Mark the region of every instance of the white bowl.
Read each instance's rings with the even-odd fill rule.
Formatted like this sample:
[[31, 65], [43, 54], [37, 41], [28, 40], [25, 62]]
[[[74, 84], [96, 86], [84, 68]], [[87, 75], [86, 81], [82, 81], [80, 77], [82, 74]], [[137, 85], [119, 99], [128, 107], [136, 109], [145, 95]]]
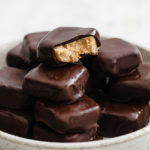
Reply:
[[[128, 134], [118, 137], [107, 139], [96, 141], [89, 142], [73, 143], [67, 143], [49, 142], [45, 142], [27, 139], [8, 134], [4, 132], [0, 131], [0, 150], [100, 150], [128, 150], [149, 150], [150, 148], [150, 125], [149, 125], [144, 128], [132, 133]], [[13, 42], [5, 44], [0, 46], [0, 67], [6, 66], [5, 60], [7, 52], [8, 52], [10, 48], [14, 47], [20, 41], [15, 41], [17, 42]], [[141, 48], [140, 49], [140, 50], [142, 54], [145, 61], [150, 62], [150, 52]]]

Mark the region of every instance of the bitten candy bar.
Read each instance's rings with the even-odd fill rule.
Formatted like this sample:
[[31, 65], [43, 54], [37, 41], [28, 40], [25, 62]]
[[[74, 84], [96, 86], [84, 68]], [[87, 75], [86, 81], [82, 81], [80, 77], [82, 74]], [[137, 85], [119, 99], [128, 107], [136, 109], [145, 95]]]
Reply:
[[56, 66], [63, 65], [66, 63], [73, 63], [78, 62], [80, 58], [82, 58], [83, 55], [97, 55], [98, 51], [98, 49], [100, 46], [100, 38], [99, 34], [97, 30], [93, 28], [88, 28], [68, 27], [59, 27], [50, 32], [40, 41], [38, 49], [38, 60], [51, 66]]
[[30, 67], [28, 63], [26, 61], [25, 63], [24, 57], [22, 53], [22, 43], [20, 43], [8, 52], [6, 60], [8, 65], [8, 66], [15, 67], [22, 69], [29, 69]]
[[98, 53], [98, 55], [96, 58], [96, 62], [95, 62], [98, 67], [93, 67], [100, 70], [101, 73], [102, 71], [104, 75], [111, 76], [120, 76], [128, 73], [137, 68], [142, 61], [142, 57], [140, 52], [137, 47], [128, 42], [125, 41], [121, 39], [115, 38], [111, 38], [113, 39], [108, 39], [101, 41], [101, 45], [100, 50]]
[[37, 47], [39, 42], [48, 32], [46, 31], [44, 32], [37, 32], [28, 34], [24, 37], [22, 51], [21, 51], [25, 61], [26, 62], [31, 66], [33, 66], [32, 68], [38, 64], [37, 59], [36, 61], [37, 53]]
[[1, 107], [0, 108], [0, 130], [1, 130], [8, 133], [22, 137], [26, 137], [27, 138], [31, 137], [32, 118], [32, 113], [31, 111], [19, 110], [5, 109]]
[[37, 97], [45, 98], [52, 102], [59, 102], [57, 101], [64, 103], [72, 103], [82, 98], [85, 93], [85, 89], [87, 82], [89, 78], [89, 74], [86, 68], [82, 65], [76, 64], [71, 64], [73, 65], [69, 65], [59, 68], [52, 68], [40, 65], [29, 72], [25, 77], [23, 87], [25, 92], [30, 95]]
[[131, 74], [130, 75], [118, 78], [112, 79], [111, 80], [108, 86], [108, 92], [110, 96], [111, 96], [113, 100], [122, 102], [133, 101], [133, 100], [140, 101], [150, 101], [150, 63], [146, 63], [148, 64], [142, 64], [138, 67], [136, 71]]
[[84, 96], [82, 100], [78, 102], [68, 105], [51, 104], [47, 102], [44, 102], [40, 101], [36, 102], [35, 111], [35, 119], [37, 122], [41, 122], [45, 124], [52, 129], [57, 132], [61, 134], [69, 133], [82, 132], [89, 130], [89, 128], [98, 122], [100, 115], [100, 107], [94, 100], [87, 96]]
[[123, 103], [113, 102], [105, 100], [101, 100], [100, 103], [102, 114], [100, 120], [100, 133], [102, 136], [109, 137], [113, 137], [118, 136], [132, 132], [142, 128], [148, 124], [150, 115], [150, 105], [147, 103], [131, 102], [133, 103]]
[[39, 125], [37, 123], [34, 127], [33, 136], [34, 134], [34, 139], [43, 141], [60, 142], [79, 142], [90, 141], [94, 140], [97, 135], [97, 124], [92, 126], [88, 131], [79, 133], [65, 134], [59, 134], [55, 132], [49, 128], [43, 125]]
[[32, 102], [31, 98], [29, 98], [26, 94], [25, 96], [22, 89], [22, 85], [24, 77], [27, 72], [27, 71], [11, 67], [5, 67], [1, 69], [0, 70], [0, 106], [2, 106], [8, 108], [20, 109], [24, 109], [28, 108], [32, 106]]

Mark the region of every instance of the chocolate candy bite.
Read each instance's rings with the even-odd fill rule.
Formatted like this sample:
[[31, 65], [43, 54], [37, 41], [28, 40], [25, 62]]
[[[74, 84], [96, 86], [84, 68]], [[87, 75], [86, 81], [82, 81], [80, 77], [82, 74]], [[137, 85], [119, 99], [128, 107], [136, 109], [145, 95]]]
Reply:
[[19, 44], [9, 51], [7, 55], [6, 61], [8, 65], [8, 66], [15, 67], [22, 69], [29, 69], [30, 67], [28, 63], [26, 61], [25, 63], [24, 57], [22, 53], [22, 43], [19, 43]]
[[83, 55], [97, 55], [98, 51], [98, 49], [100, 46], [100, 38], [99, 34], [97, 30], [93, 28], [89, 28], [69, 27], [59, 27], [48, 33], [40, 42], [38, 49], [38, 60], [51, 66], [56, 66], [63, 65], [66, 63], [73, 63], [78, 62], [80, 58], [82, 58]]
[[73, 104], [67, 105], [58, 105], [60, 104], [53, 105], [47, 102], [44, 102], [40, 101], [36, 102], [35, 111], [35, 119], [37, 122], [41, 122], [45, 124], [52, 129], [57, 132], [61, 134], [69, 133], [84, 132], [90, 129], [93, 124], [95, 124], [98, 122], [100, 115], [100, 107], [94, 100], [87, 96], [84, 96], [82, 100]]
[[94, 140], [97, 135], [97, 125], [93, 125], [88, 131], [80, 133], [64, 134], [66, 135], [62, 134], [59, 134], [55, 132], [49, 128], [43, 125], [38, 125], [37, 123], [34, 127], [33, 136], [34, 134], [34, 139], [39, 140], [45, 141], [58, 142], [79, 142], [90, 141]]
[[19, 136], [24, 137], [30, 137], [31, 135], [32, 118], [32, 115], [31, 111], [22, 111], [18, 110], [6, 109], [0, 107], [0, 130], [1, 130], [8, 133]]
[[39, 41], [49, 32], [35, 32], [37, 33], [33, 33], [27, 34], [24, 38], [23, 43], [19, 43], [18, 45], [8, 52], [6, 61], [7, 61], [8, 66], [16, 67], [18, 68], [25, 69], [29, 70], [33, 68], [39, 64], [36, 59], [37, 55], [37, 48]]
[[95, 63], [98, 65], [98, 69], [105, 75], [110, 76], [120, 76], [128, 73], [137, 68], [142, 61], [142, 58], [140, 52], [137, 47], [136, 47], [130, 43], [120, 39], [116, 38], [111, 38], [113, 39], [107, 39], [102, 41], [101, 44], [100, 50], [96, 59], [97, 59]]
[[24, 37], [22, 51], [22, 55], [24, 56], [24, 60], [31, 66], [33, 66], [32, 68], [38, 64], [37, 60], [36, 62], [37, 52], [37, 47], [39, 42], [48, 32], [46, 31], [44, 32], [37, 32], [28, 34]]
[[142, 128], [148, 124], [150, 115], [150, 105], [147, 103], [140, 103], [136, 102], [132, 103], [121, 103], [113, 102], [105, 100], [100, 101], [100, 102], [102, 113], [102, 114], [99, 124], [100, 122], [100, 133], [102, 136], [109, 137], [113, 137], [118, 136], [132, 132]]
[[0, 106], [6, 107], [8, 108], [21, 109], [25, 109], [32, 106], [32, 100], [27, 96], [23, 94], [22, 85], [24, 77], [24, 76], [27, 72], [27, 71], [11, 67], [5, 67], [1, 69], [0, 70]]
[[113, 100], [122, 102], [133, 101], [133, 100], [140, 101], [149, 101], [150, 99], [150, 64], [149, 63], [145, 64], [142, 64], [138, 67], [136, 71], [131, 74], [127, 76], [113, 79], [112, 78], [108, 86], [108, 92], [110, 96], [111, 96]]
[[85, 93], [85, 89], [87, 82], [89, 78], [89, 74], [87, 70], [83, 65], [75, 64], [73, 65], [69, 65], [59, 68], [51, 68], [44, 66], [41, 65], [35, 68], [28, 73], [25, 77], [24, 83], [23, 85], [24, 91], [28, 94], [38, 97], [45, 98], [52, 102], [59, 102], [57, 101], [64, 103], [72, 103], [82, 98]]

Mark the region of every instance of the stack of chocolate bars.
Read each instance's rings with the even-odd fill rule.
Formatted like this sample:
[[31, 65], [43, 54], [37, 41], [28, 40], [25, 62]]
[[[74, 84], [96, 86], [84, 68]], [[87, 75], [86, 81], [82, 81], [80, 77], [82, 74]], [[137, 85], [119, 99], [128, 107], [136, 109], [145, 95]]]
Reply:
[[144, 63], [141, 55], [138, 48], [130, 43], [120, 39], [116, 38], [112, 38], [110, 39], [106, 39], [101, 41], [101, 46], [97, 56], [85, 58], [83, 62], [91, 73], [91, 78], [88, 83], [87, 94], [95, 99], [99, 103], [101, 107], [101, 111], [102, 115], [99, 121], [100, 126], [99, 129], [99, 134], [105, 137], [113, 137], [118, 136], [132, 132], [141, 128], [148, 124], [149, 120], [150, 112], [150, 107], [149, 103], [150, 99], [150, 63]]
[[137, 47], [121, 39], [115, 38], [102, 40], [97, 30], [93, 28], [65, 27], [60, 27], [48, 32], [42, 32], [32, 33], [25, 36], [23, 42], [19, 43], [16, 47], [9, 51], [7, 55], [7, 63], [9, 67], [5, 67], [0, 70], [0, 122], [0, 130], [19, 136], [29, 138], [33, 138], [38, 140], [58, 142], [74, 142], [91, 141], [99, 139], [103, 137], [113, 137], [129, 133], [144, 127], [148, 124], [150, 115], [150, 108], [149, 104], [150, 94], [150, 64], [143, 62], [141, 54]]

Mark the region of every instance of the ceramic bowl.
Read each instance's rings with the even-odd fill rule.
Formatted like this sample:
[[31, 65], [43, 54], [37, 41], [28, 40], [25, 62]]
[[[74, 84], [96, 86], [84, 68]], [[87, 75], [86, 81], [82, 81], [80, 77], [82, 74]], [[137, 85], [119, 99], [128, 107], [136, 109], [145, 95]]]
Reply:
[[[49, 142], [45, 142], [28, 139], [23, 138], [8, 134], [4, 132], [0, 131], [0, 150], [128, 150], [149, 150], [150, 148], [150, 125], [149, 125], [144, 128], [132, 133], [117, 137], [96, 141], [89, 142], [73, 143], [67, 143]], [[5, 60], [7, 52], [18, 43], [20, 42], [18, 41], [14, 41], [16, 42], [7, 43], [3, 45], [0, 46], [0, 67], [6, 66], [6, 64]], [[141, 54], [142, 52], [143, 57], [146, 62], [150, 62], [150, 53], [147, 49], [140, 48]]]

